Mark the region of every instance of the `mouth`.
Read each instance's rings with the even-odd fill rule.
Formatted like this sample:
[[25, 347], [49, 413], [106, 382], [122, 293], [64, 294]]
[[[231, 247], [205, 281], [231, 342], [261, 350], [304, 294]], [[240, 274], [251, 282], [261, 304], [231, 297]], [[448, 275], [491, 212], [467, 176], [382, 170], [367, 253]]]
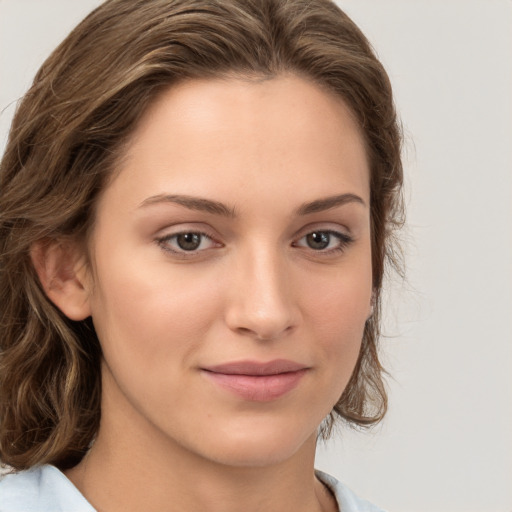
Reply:
[[239, 361], [202, 368], [203, 375], [218, 387], [245, 400], [251, 401], [264, 402], [275, 400], [285, 395], [297, 387], [303, 377], [309, 370], [308, 366], [293, 361], [281, 359], [263, 363], [252, 361]]

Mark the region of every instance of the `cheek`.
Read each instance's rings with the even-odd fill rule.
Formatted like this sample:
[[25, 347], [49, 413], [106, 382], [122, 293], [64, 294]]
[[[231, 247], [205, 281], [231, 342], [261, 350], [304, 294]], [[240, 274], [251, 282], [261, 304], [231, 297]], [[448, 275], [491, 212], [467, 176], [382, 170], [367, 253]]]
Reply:
[[308, 314], [306, 324], [311, 326], [323, 366], [326, 370], [326, 377], [336, 390], [332, 396], [336, 402], [349, 380], [359, 355], [365, 324], [370, 311], [371, 295], [371, 274], [370, 265], [361, 268], [359, 272], [345, 272], [324, 281], [322, 286], [311, 288], [308, 294], [303, 295], [308, 298], [303, 310]]
[[172, 270], [169, 265], [160, 265], [139, 261], [135, 258], [128, 259], [112, 258], [116, 266], [105, 265], [98, 269], [98, 283], [93, 302], [93, 319], [107, 360], [112, 359], [118, 360], [120, 366], [136, 367], [142, 371], [152, 371], [160, 365], [179, 361], [178, 355], [184, 357], [191, 356], [200, 342], [201, 334], [207, 331], [218, 315], [218, 293], [214, 282], [208, 282], [208, 275], [194, 275], [182, 269]]
[[335, 271], [318, 276], [316, 282], [305, 282], [302, 294], [306, 301], [304, 309], [309, 314], [311, 322], [326, 330], [326, 334], [344, 333], [348, 335], [352, 332], [356, 333], [361, 332], [370, 313], [372, 292], [372, 275], [369, 257], [353, 258], [354, 262], [342, 267]]

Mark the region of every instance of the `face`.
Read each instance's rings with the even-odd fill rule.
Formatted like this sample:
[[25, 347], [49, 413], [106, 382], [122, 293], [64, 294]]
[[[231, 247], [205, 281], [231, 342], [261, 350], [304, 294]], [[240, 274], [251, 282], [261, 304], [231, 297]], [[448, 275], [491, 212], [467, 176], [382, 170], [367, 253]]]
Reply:
[[369, 211], [369, 174], [363, 141], [354, 118], [342, 101], [301, 78], [284, 76], [265, 81], [219, 80], [192, 81], [170, 88], [147, 110], [127, 148], [118, 173], [100, 197], [91, 243], [92, 265], [89, 281], [89, 304], [104, 354], [102, 426], [121, 416], [128, 418], [139, 440], [154, 437], [210, 460], [237, 465], [261, 465], [289, 458], [311, 439], [346, 387], [358, 356], [364, 325], [370, 311], [372, 284]]

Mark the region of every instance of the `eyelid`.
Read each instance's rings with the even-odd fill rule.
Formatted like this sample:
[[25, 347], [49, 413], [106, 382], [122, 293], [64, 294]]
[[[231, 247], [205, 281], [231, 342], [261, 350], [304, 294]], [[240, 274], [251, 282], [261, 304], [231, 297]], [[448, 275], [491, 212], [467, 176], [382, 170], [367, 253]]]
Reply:
[[[334, 229], [330, 227], [322, 227], [308, 226], [300, 231], [299, 235], [295, 239], [291, 246], [302, 248], [314, 253], [321, 255], [326, 255], [343, 252], [355, 239], [352, 235], [347, 233], [340, 229]], [[314, 249], [305, 245], [299, 245], [298, 243], [309, 235], [316, 232], [317, 233], [326, 233], [333, 236], [338, 239], [339, 243], [336, 247], [328, 249]]]
[[[197, 257], [213, 248], [219, 248], [225, 245], [219, 241], [219, 236], [213, 233], [208, 227], [201, 223], [200, 226], [196, 226], [192, 223], [187, 225], [180, 224], [175, 226], [168, 226], [169, 231], [161, 235], [155, 237], [155, 241], [161, 249], [174, 256], [182, 258], [192, 258]], [[329, 226], [315, 223], [304, 227], [298, 231], [297, 235], [293, 238], [292, 247], [300, 248], [319, 255], [327, 255], [342, 252], [354, 241], [354, 237], [350, 234], [346, 232], [348, 228], [343, 229], [339, 224], [334, 229], [331, 224]], [[188, 250], [170, 246], [169, 241], [182, 234], [196, 234], [206, 238], [211, 242], [210, 247], [199, 249]], [[314, 232], [321, 233], [326, 233], [336, 238], [338, 241], [337, 247], [322, 249], [317, 249], [303, 245], [298, 243]]]
[[[190, 228], [180, 226], [180, 229], [176, 229], [175, 231], [170, 231], [155, 238], [155, 242], [159, 245], [162, 250], [175, 256], [183, 258], [191, 258], [199, 256], [202, 253], [216, 247], [223, 247], [222, 243], [218, 241], [216, 236], [203, 227], [197, 228], [190, 227]], [[201, 249], [196, 249], [188, 251], [180, 248], [170, 248], [169, 241], [176, 237], [184, 234], [196, 234], [206, 238], [212, 242], [212, 247]]]

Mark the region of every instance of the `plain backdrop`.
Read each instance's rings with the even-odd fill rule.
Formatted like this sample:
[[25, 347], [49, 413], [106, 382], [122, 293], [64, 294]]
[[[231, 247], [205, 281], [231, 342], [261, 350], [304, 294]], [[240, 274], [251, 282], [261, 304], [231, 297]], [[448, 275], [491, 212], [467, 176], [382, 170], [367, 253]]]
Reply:
[[[404, 236], [408, 265], [408, 282], [392, 281], [386, 301], [386, 336], [382, 341], [384, 361], [389, 370], [390, 412], [383, 424], [369, 434], [342, 429], [333, 441], [319, 447], [317, 466], [335, 475], [368, 499], [394, 512], [512, 512], [512, 51], [512, 4], [511, 0], [339, 0], [340, 4], [369, 37], [392, 78], [406, 136], [404, 156], [407, 176], [408, 229]], [[0, 153], [3, 149], [16, 101], [28, 87], [39, 65], [76, 23], [100, 1], [96, 0], [0, 0]]]

